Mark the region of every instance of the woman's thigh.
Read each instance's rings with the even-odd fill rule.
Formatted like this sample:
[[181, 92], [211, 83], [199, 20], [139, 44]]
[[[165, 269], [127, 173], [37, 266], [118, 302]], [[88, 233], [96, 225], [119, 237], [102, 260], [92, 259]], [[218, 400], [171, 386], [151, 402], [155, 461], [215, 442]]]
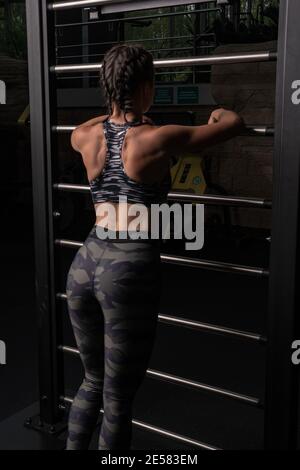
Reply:
[[97, 297], [102, 307], [104, 317], [105, 339], [105, 393], [116, 398], [120, 397], [129, 398], [133, 396], [144, 378], [153, 348], [156, 334], [161, 287], [161, 275], [160, 256], [157, 249], [148, 244], [132, 243], [119, 243], [110, 245], [96, 270], [94, 283]]

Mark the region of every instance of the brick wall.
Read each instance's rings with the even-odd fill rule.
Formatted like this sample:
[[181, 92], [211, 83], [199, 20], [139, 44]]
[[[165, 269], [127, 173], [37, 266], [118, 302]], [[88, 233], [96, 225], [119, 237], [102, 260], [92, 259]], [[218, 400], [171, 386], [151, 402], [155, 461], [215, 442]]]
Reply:
[[[207, 159], [207, 175], [212, 184], [221, 186], [229, 195], [268, 198], [272, 197], [272, 163], [274, 143], [273, 137], [243, 136], [212, 147], [204, 152]], [[218, 104], [222, 107], [233, 109], [242, 115], [247, 125], [274, 126], [274, 116], [276, 85], [276, 62], [233, 64], [213, 66], [211, 80], [212, 94]], [[234, 208], [232, 212], [232, 220], [235, 225], [264, 228], [270, 228], [271, 211], [265, 210]], [[267, 43], [223, 45], [216, 49], [215, 53], [232, 53], [277, 50], [277, 42], [265, 42]], [[203, 117], [200, 112], [197, 120], [202, 121]]]

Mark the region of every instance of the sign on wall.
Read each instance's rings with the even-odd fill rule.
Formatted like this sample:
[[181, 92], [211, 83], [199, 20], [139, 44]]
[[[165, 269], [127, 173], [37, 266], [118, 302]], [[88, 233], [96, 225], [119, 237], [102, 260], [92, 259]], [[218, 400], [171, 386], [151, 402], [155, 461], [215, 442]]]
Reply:
[[159, 105], [215, 105], [217, 104], [212, 95], [211, 90], [211, 84], [195, 84], [193, 85], [160, 85], [156, 86], [154, 104]]

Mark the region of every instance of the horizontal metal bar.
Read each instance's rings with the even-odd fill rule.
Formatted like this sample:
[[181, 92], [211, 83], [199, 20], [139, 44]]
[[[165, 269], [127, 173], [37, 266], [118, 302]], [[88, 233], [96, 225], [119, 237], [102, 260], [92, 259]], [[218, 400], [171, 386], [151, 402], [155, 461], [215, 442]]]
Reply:
[[[104, 7], [111, 5], [115, 5], [119, 6], [122, 4], [132, 4], [132, 9], [151, 9], [161, 7], [167, 7], [176, 5], [180, 2], [170, 0], [158, 1], [156, 0], [152, 1], [150, 7], [146, 1], [138, 4], [136, 1], [128, 0], [78, 0], [76, 1], [64, 1], [56, 2], [49, 4], [48, 8], [54, 10], [62, 10], [74, 8], [84, 8], [93, 7], [97, 6]], [[180, 4], [183, 5], [183, 4], [208, 3], [214, 2], [214, 0], [181, 0]]]
[[[201, 442], [173, 432], [171, 432], [159, 427], [151, 425], [142, 421], [136, 419], [132, 419], [132, 424], [157, 434], [163, 435], [165, 437], [194, 446], [198, 447], [204, 450], [221, 450], [220, 448]], [[73, 398], [66, 396], [61, 396], [61, 400], [63, 403], [71, 405], [73, 402]], [[103, 407], [99, 411], [103, 414], [104, 412]]]
[[155, 370], [149, 369], [147, 371], [147, 375], [153, 378], [155, 378], [179, 385], [185, 386], [217, 395], [223, 398], [227, 398], [235, 400], [251, 406], [260, 407], [262, 406], [261, 400], [255, 397], [248, 396], [238, 393], [227, 390], [222, 388], [209, 385], [187, 379]]
[[177, 326], [178, 325], [185, 327], [190, 328], [209, 333], [220, 334], [224, 336], [233, 337], [240, 339], [247, 340], [253, 340], [251, 341], [262, 343], [262, 344], [267, 342], [267, 338], [259, 334], [229, 328], [217, 325], [200, 322], [191, 320], [187, 320], [183, 318], [160, 314], [159, 313], [158, 319], [160, 322], [169, 324]]
[[[161, 259], [162, 262], [176, 265], [185, 266], [207, 270], [219, 271], [220, 272], [235, 274], [241, 274], [259, 277], [269, 277], [269, 271], [263, 268], [245, 266], [216, 261], [204, 260], [183, 257], [179, 256], [162, 254]], [[72, 248], [77, 249], [83, 246], [82, 242], [73, 241], [69, 240], [57, 239], [55, 242], [56, 245], [67, 248]]]
[[[189, 328], [208, 333], [219, 334], [223, 336], [231, 337], [240, 339], [244, 340], [248, 340], [264, 344], [267, 342], [267, 338], [259, 334], [254, 333], [225, 327], [217, 325], [204, 323], [202, 322], [192, 320], [188, 320], [181, 317], [176, 317], [168, 315], [158, 314], [158, 322], [169, 324], [173, 326], [177, 326], [179, 325], [183, 327]], [[67, 294], [58, 293], [56, 298], [67, 301]]]
[[161, 254], [161, 258], [162, 262], [172, 264], [197, 268], [210, 270], [234, 274], [241, 274], [254, 276], [261, 277], [265, 277], [269, 276], [269, 271], [263, 268], [246, 266], [227, 263], [207, 260], [202, 260], [178, 256]]
[[68, 240], [64, 240], [60, 239], [55, 241], [55, 244], [58, 245], [62, 247], [71, 248], [78, 249], [76, 248], [80, 248], [84, 245], [82, 244], [84, 243], [75, 241]]
[[[183, 202], [191, 202], [214, 205], [231, 206], [247, 207], [252, 208], [257, 208], [270, 209], [272, 206], [272, 202], [266, 199], [252, 198], [230, 196], [214, 195], [198, 195], [189, 193], [179, 192], [170, 192], [168, 195], [168, 200], [172, 201]], [[82, 193], [89, 193], [91, 188], [87, 185], [63, 184], [55, 184], [53, 189], [65, 192]]]
[[57, 190], [65, 192], [80, 193], [89, 193], [90, 191], [90, 187], [87, 185], [66, 184], [54, 184], [54, 189]]
[[65, 293], [57, 293], [56, 295], [57, 299], [63, 300], [67, 300], [67, 294]]
[[[173, 67], [184, 67], [202, 65], [216, 65], [240, 63], [263, 62], [277, 60], [277, 53], [275, 52], [265, 51], [267, 52], [262, 52], [238, 54], [229, 54], [211, 55], [196, 57], [185, 58], [163, 59], [154, 60], [154, 64], [156, 68]], [[102, 67], [102, 63], [91, 64], [57, 65], [50, 67], [50, 71], [57, 73], [67, 72], [71, 73], [76, 72], [87, 72], [100, 71]]]
[[[113, 3], [117, 3], [116, 0], [112, 1], [113, 0], [78, 0], [76, 1], [69, 1], [55, 2], [51, 4], [49, 4], [48, 8], [54, 10], [62, 10], [74, 8], [84, 8], [96, 6], [101, 6]], [[124, 2], [128, 2], [128, 4], [130, 0], [118, 0], [119, 3]]]
[[[207, 392], [221, 397], [230, 399], [241, 402], [244, 404], [253, 406], [258, 407], [262, 406], [261, 400], [257, 398], [234, 392], [218, 387], [213, 386], [194, 381], [170, 374], [159, 371], [157, 370], [149, 369], [146, 371], [146, 375], [152, 378], [161, 380], [177, 385], [181, 385], [190, 388], [198, 390]], [[68, 346], [59, 346], [59, 348], [62, 352], [76, 356], [80, 356], [79, 350]]]
[[268, 200], [260, 198], [238, 197], [234, 196], [212, 195], [198, 195], [179, 192], [170, 192], [168, 195], [168, 199], [171, 201], [185, 202], [188, 201], [192, 202], [196, 202], [209, 205], [234, 206], [252, 208], [257, 208], [270, 209], [272, 206], [272, 202]]
[[80, 353], [78, 349], [68, 346], [62, 345], [58, 347], [59, 350], [65, 353], [76, 356], [80, 356]]
[[[126, 12], [130, 11], [155, 9], [159, 8], [172, 7], [180, 7], [191, 4], [191, 2], [191, 0], [151, 0], [151, 2], [147, 0], [134, 0], [129, 3], [120, 3], [103, 6], [101, 10], [102, 14], [106, 14]], [[216, 3], [225, 6], [224, 3], [229, 4], [229, 0], [195, 0], [192, 4], [199, 4], [204, 3], [205, 8], [207, 3]]]
[[[270, 128], [265, 126], [246, 126], [246, 133], [250, 135], [261, 136], [274, 136], [274, 128]], [[52, 127], [53, 132], [62, 133], [67, 132], [71, 132], [77, 128], [79, 126], [73, 125], [58, 125]]]
[[186, 436], [181, 435], [177, 433], [171, 432], [167, 430], [160, 427], [154, 426], [139, 420], [133, 418], [132, 423], [136, 426], [149, 431], [180, 442], [203, 449], [204, 450], [208, 450], [213, 451], [222, 450], [222, 449], [190, 438]]
[[[230, 337], [234, 337], [245, 340], [251, 340], [263, 344], [267, 343], [267, 338], [259, 334], [229, 328], [225, 327], [196, 321], [188, 320], [178, 317], [171, 316], [167, 315], [159, 314], [158, 317], [158, 322], [166, 323], [175, 326], [179, 325], [185, 327], [194, 329], [210, 333], [219, 334]], [[67, 301], [67, 294], [58, 293], [56, 298]]]
[[60, 23], [55, 25], [55, 28], [63, 28], [85, 26], [89, 26], [97, 24], [116, 23], [120, 23], [140, 21], [145, 21], [154, 19], [158, 19], [166, 17], [168, 18], [193, 14], [206, 13], [219, 12], [221, 8], [213, 8], [209, 9], [191, 10], [186, 10], [182, 11], [169, 13], [153, 14], [142, 16], [128, 17], [114, 18], [104, 19], [92, 21], [85, 21], [73, 23]]
[[248, 133], [251, 135], [260, 136], [258, 135], [265, 136], [270, 136], [270, 137], [275, 135], [275, 130], [273, 127], [261, 126], [247, 126], [246, 129], [247, 133]]
[[[196, 321], [186, 320], [182, 318], [178, 317], [173, 317], [168, 315], [158, 314], [158, 321], [164, 323], [175, 325], [180, 325], [184, 327], [190, 328], [210, 333], [219, 334], [230, 337], [234, 337], [245, 340], [252, 340], [259, 343], [264, 344], [267, 342], [267, 338], [259, 334], [233, 329], [211, 324]], [[64, 300], [67, 300], [67, 294], [57, 294], [57, 298]]]
[[186, 58], [164, 59], [159, 59], [154, 61], [154, 65], [158, 68], [164, 67], [175, 66], [207, 65], [229, 64], [240, 63], [260, 62], [273, 61], [277, 59], [277, 53], [275, 52], [265, 51], [267, 52], [260, 52], [237, 54], [225, 54], [206, 56]]

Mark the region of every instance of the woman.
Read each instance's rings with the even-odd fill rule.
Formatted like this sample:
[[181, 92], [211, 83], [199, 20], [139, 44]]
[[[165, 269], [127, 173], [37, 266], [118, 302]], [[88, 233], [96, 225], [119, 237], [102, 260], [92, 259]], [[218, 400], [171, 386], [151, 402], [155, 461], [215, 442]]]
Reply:
[[[133, 204], [143, 205], [148, 211], [152, 204], [165, 202], [170, 188], [170, 157], [183, 152], [200, 152], [207, 146], [230, 138], [239, 133], [243, 126], [243, 121], [235, 112], [220, 109], [213, 112], [207, 125], [193, 126], [168, 125], [159, 127], [143, 116], [153, 104], [154, 90], [154, 68], [152, 55], [139, 45], [117, 45], [106, 53], [101, 73], [103, 87], [106, 93], [109, 115], [96, 118], [80, 126], [72, 133], [72, 147], [81, 154], [86, 168], [96, 212], [96, 223], [85, 242], [76, 255], [69, 272], [67, 283], [68, 308], [75, 336], [85, 371], [85, 377], [70, 410], [67, 450], [87, 449], [99, 415], [99, 410], [103, 406], [104, 412], [99, 441], [99, 449], [130, 449], [132, 433], [132, 406], [135, 395], [145, 376], [152, 350], [156, 332], [161, 283], [160, 270], [160, 243], [150, 238], [137, 240], [129, 236], [134, 230], [127, 229], [135, 217], [128, 213]], [[148, 233], [151, 222], [147, 214], [141, 225], [145, 228], [144, 232]], [[113, 207], [116, 217], [107, 218]], [[124, 206], [127, 202], [128, 209], [124, 216]]]

